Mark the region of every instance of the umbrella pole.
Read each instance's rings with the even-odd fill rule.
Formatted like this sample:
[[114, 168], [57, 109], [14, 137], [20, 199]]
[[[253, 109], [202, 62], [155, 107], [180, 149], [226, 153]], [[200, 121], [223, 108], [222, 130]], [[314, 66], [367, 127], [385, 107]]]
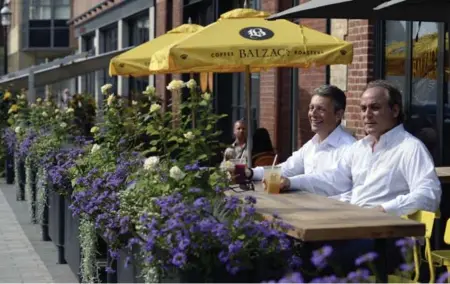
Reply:
[[251, 168], [252, 166], [252, 142], [253, 144], [252, 137], [252, 121], [251, 94], [251, 76], [250, 67], [251, 66], [247, 65], [245, 71], [245, 87], [246, 103], [246, 107], [247, 115], [246, 113], [247, 125], [247, 143], [246, 147], [247, 151], [248, 167]]

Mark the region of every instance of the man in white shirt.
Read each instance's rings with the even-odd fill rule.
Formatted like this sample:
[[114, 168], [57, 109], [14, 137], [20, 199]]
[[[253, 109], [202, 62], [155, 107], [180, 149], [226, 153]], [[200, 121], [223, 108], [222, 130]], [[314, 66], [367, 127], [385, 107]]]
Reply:
[[[297, 175], [319, 173], [323, 171], [333, 169], [337, 167], [338, 162], [343, 155], [356, 140], [353, 136], [344, 130], [340, 125], [345, 111], [346, 103], [346, 97], [344, 92], [336, 86], [330, 85], [324, 85], [315, 89], [309, 105], [308, 117], [311, 125], [311, 130], [316, 133], [314, 137], [298, 150], [293, 153], [284, 163], [280, 164], [282, 168], [282, 175], [285, 177], [292, 177]], [[257, 167], [253, 169], [253, 180], [261, 180], [264, 175], [264, 167]], [[343, 201], [349, 201], [350, 195], [348, 191], [347, 192], [339, 193], [332, 197]]]
[[400, 216], [413, 213], [418, 210], [437, 211], [439, 207], [441, 195], [441, 186], [435, 171], [435, 167], [431, 156], [424, 144], [404, 129], [403, 125], [402, 100], [400, 91], [386, 81], [374, 81], [369, 84], [361, 97], [361, 113], [365, 131], [368, 135], [352, 145], [335, 170], [289, 177], [287, 183], [290, 188], [305, 190], [314, 193], [330, 196], [351, 190], [351, 203], [362, 207], [375, 208], [381, 211]]

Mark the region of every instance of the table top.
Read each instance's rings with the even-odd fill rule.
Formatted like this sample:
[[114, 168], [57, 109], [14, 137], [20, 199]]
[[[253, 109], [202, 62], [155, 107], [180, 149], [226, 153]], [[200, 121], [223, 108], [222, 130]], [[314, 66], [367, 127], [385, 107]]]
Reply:
[[436, 172], [441, 182], [442, 183], [447, 184], [445, 183], [450, 183], [450, 167], [436, 167]]
[[291, 236], [304, 241], [322, 241], [355, 239], [374, 238], [392, 238], [412, 236], [423, 236], [425, 232], [425, 228], [423, 224], [409, 220], [405, 220], [399, 217], [380, 212], [373, 209], [363, 208], [326, 197], [303, 192], [291, 192], [280, 194], [267, 194], [260, 183], [255, 185], [255, 191], [247, 191], [239, 192], [227, 191], [227, 194], [244, 197], [248, 195], [253, 196], [258, 200], [255, 206], [258, 213], [262, 214], [266, 218], [271, 219], [273, 214], [277, 213], [281, 219], [295, 228], [287, 233]]

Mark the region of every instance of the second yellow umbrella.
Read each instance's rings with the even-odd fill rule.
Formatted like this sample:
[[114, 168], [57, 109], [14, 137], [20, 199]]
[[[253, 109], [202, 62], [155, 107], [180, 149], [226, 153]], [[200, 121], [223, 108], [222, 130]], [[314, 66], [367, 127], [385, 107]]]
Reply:
[[171, 44], [187, 37], [203, 29], [202, 26], [194, 24], [184, 24], [180, 26], [167, 32], [167, 33], [140, 45], [111, 59], [109, 67], [109, 72], [110, 76], [114, 76], [118, 75], [125, 76], [131, 76], [138, 77], [151, 75], [155, 73], [149, 71], [150, 60], [152, 55], [159, 50], [170, 45]]

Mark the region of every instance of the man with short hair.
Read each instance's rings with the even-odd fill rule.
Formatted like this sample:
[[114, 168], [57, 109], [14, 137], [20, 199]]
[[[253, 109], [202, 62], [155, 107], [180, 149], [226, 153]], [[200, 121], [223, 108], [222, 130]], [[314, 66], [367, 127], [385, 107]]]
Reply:
[[[303, 174], [309, 174], [316, 173], [335, 168], [338, 162], [350, 145], [356, 141], [354, 137], [343, 129], [340, 125], [343, 118], [346, 106], [346, 97], [344, 92], [336, 86], [330, 85], [324, 85], [315, 89], [309, 105], [308, 117], [311, 125], [311, 129], [316, 135], [302, 147], [294, 153], [285, 162], [281, 164], [283, 177], [291, 177]], [[261, 180], [264, 175], [264, 167], [257, 167], [253, 169], [253, 180]], [[350, 194], [345, 192], [341, 192], [332, 197], [344, 201], [348, 201]]]
[[367, 136], [353, 144], [335, 169], [318, 173], [305, 174], [287, 178], [287, 186], [294, 189], [299, 189], [318, 194], [331, 196], [351, 190], [351, 203], [362, 207], [375, 208], [380, 211], [400, 216], [410, 214], [420, 210], [424, 210], [434, 212], [438, 210], [441, 197], [441, 186], [435, 171], [435, 167], [431, 156], [427, 149], [421, 141], [406, 131], [403, 126], [403, 114], [402, 97], [400, 91], [387, 81], [380, 80], [369, 83], [361, 97], [361, 116]]

